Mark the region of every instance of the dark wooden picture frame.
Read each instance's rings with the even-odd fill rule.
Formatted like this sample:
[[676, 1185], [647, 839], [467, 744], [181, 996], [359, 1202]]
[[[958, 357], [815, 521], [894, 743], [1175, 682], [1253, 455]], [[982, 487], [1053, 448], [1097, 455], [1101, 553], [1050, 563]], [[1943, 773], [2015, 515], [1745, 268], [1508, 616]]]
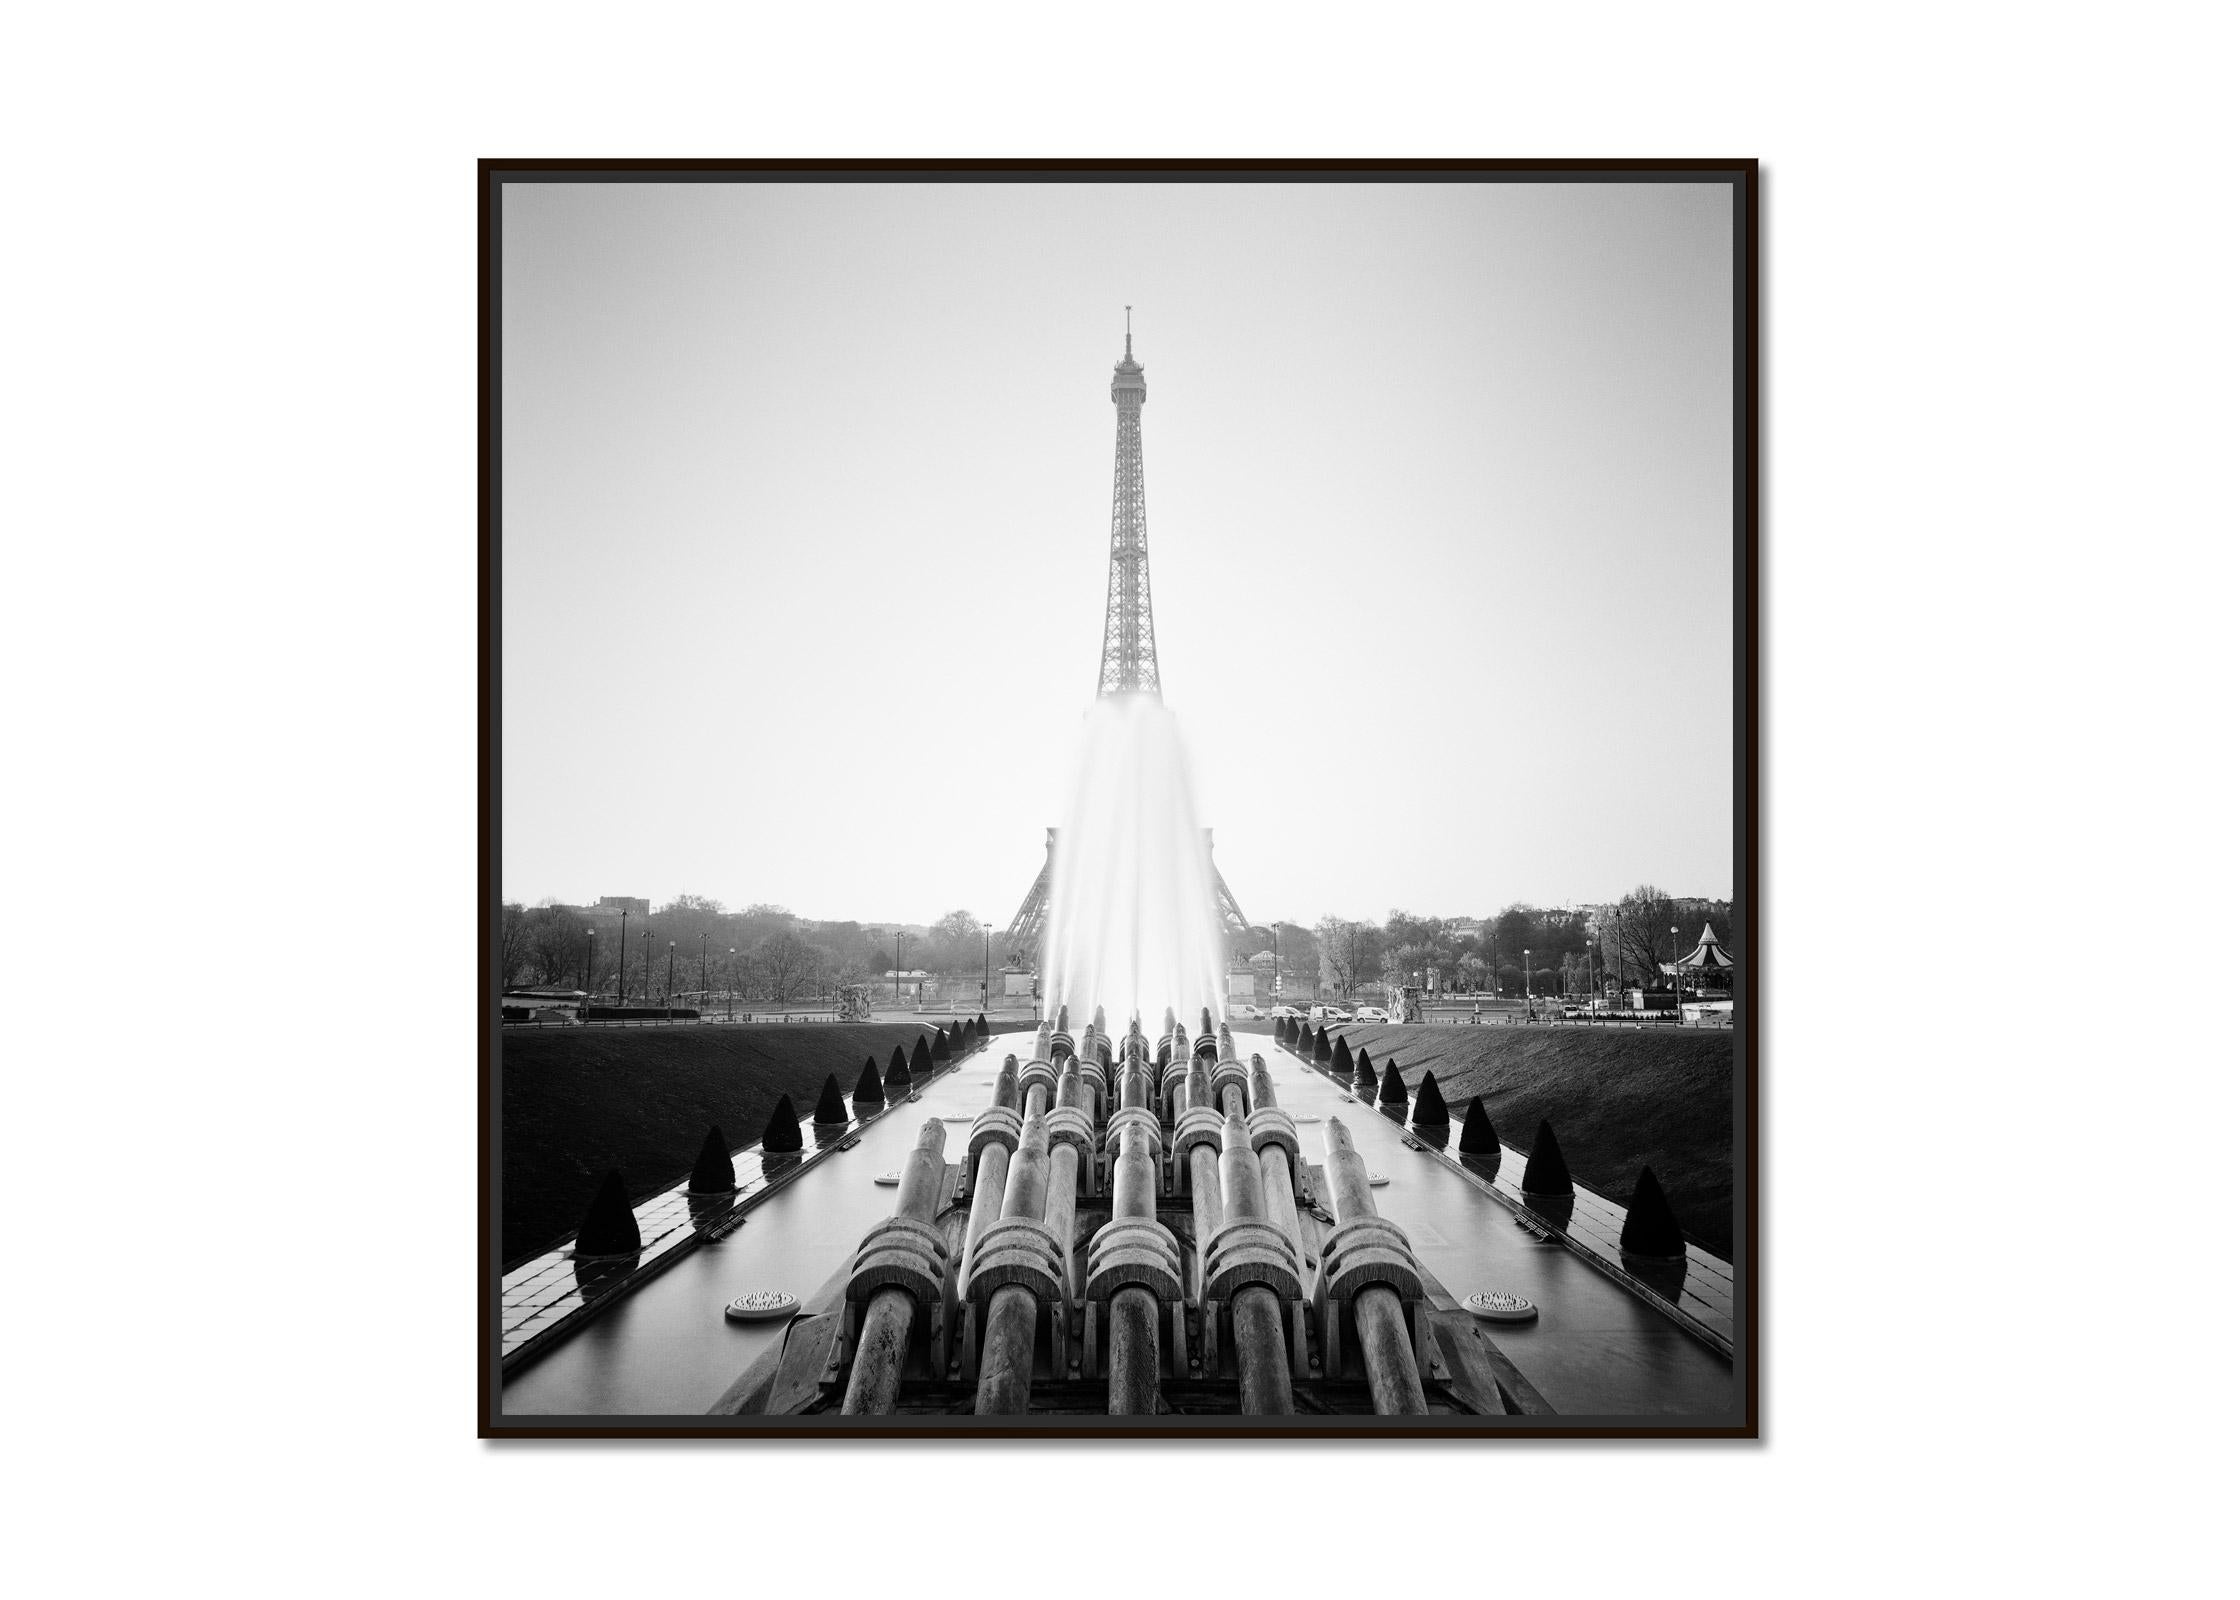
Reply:
[[[473, 900], [480, 950], [477, 1099], [479, 1236], [476, 1299], [477, 1432], [484, 1438], [1180, 1437], [1631, 1438], [1757, 1439], [1759, 1433], [1763, 1278], [1760, 1119], [1761, 1042], [1766, 1015], [1760, 845], [1759, 173], [1755, 160], [1111, 161], [841, 161], [488, 159], [477, 167], [478, 229], [478, 868]], [[1733, 195], [1733, 912], [1740, 952], [1734, 975], [1734, 1242], [1731, 1349], [1734, 1406], [1718, 1415], [1573, 1417], [1520, 1413], [1411, 1419], [1375, 1416], [970, 1416], [509, 1416], [502, 1411], [501, 1074], [499, 994], [502, 600], [500, 206], [508, 183], [758, 183], [801, 179], [924, 184], [958, 181], [1278, 183], [1351, 182], [1682, 182], [1731, 185]]]

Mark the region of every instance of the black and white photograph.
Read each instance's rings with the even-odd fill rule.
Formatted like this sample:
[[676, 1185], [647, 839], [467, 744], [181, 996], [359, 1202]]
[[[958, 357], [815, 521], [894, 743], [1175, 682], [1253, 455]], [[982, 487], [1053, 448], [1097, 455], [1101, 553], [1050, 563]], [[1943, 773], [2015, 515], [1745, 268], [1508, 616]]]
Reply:
[[1779, 5], [853, 4], [120, 5], [8, 14], [9, 250], [0, 255], [8, 678], [8, 1577], [27, 1596], [644, 1596], [1167, 1586], [1360, 1600], [1410, 1585], [1552, 1597], [2180, 1597], [2229, 1591], [2233, 985], [2218, 912], [2240, 897], [2232, 723], [2240, 502], [2231, 6]]
[[1347, 167], [485, 167], [485, 1427], [488, 1432], [1263, 1431], [1747, 1436], [1755, 1430], [1753, 1312], [1754, 164]]

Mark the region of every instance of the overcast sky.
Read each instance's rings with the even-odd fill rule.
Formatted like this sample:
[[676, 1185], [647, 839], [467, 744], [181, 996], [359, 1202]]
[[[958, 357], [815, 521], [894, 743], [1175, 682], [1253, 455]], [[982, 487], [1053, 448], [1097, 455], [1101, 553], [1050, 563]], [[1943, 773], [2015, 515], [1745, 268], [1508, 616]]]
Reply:
[[1188, 736], [1218, 866], [1251, 919], [1470, 913], [1612, 898], [1645, 879], [1682, 895], [1731, 892], [1731, 210], [1724, 185], [510, 184], [503, 232], [503, 891], [509, 899], [698, 893], [828, 918], [927, 921], [961, 906], [1002, 928], [1032, 881], [1066, 792], [1065, 758], [1097, 679], [1115, 436], [1108, 386], [1129, 302], [1149, 389], [1143, 420], [1152, 582], [1163, 687]]

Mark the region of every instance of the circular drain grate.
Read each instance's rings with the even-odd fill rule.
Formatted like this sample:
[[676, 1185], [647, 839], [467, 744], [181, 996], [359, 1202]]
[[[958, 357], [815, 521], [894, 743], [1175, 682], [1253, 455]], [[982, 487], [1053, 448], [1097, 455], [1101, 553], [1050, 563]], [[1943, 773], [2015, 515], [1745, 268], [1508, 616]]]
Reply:
[[1504, 1323], [1516, 1323], [1535, 1319], [1538, 1313], [1536, 1305], [1523, 1297], [1504, 1293], [1478, 1292], [1467, 1297], [1462, 1305], [1474, 1315], [1485, 1320]]
[[729, 1319], [746, 1322], [762, 1322], [788, 1316], [799, 1307], [797, 1296], [781, 1291], [765, 1289], [739, 1295], [725, 1305], [724, 1314]]

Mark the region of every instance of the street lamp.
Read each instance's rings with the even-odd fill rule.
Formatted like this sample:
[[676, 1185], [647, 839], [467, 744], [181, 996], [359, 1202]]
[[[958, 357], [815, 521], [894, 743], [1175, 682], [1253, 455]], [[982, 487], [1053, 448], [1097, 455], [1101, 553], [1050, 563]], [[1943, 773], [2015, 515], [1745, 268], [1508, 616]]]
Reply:
[[651, 995], [650, 974], [650, 930], [641, 929], [641, 938], [643, 981], [643, 995], [650, 1004]]
[[589, 975], [595, 949], [596, 928], [586, 927], [587, 940], [583, 965], [583, 987], [588, 1007], [590, 994], [589, 985], [590, 979]]
[[729, 957], [730, 973], [727, 989], [727, 1019], [735, 1019], [738, 982], [737, 952], [735, 947], [730, 947], [727, 952]]
[[1528, 1016], [1530, 1012], [1531, 991], [1530, 986], [1531, 973], [1529, 948], [1523, 949], [1524, 979], [1524, 995]]
[[1678, 942], [1679, 930], [1676, 924], [1670, 928], [1674, 952], [1673, 975], [1674, 1012], [1676, 1024], [1681, 1016], [1679, 949]]
[[896, 1004], [899, 1009], [900, 995], [902, 930], [898, 928], [895, 933], [894, 987]]
[[984, 964], [983, 981], [981, 987], [981, 1006], [983, 1013], [987, 1006], [990, 980], [992, 973], [992, 924], [983, 922], [984, 940]]
[[627, 984], [626, 977], [627, 955], [627, 924], [628, 912], [626, 904], [621, 911], [622, 920], [618, 948], [618, 985], [617, 1006], [627, 1005]]
[[664, 1006], [665, 1012], [673, 1010], [674, 980], [674, 965], [676, 941], [668, 941], [667, 975], [665, 981]]
[[706, 1006], [708, 993], [707, 954], [708, 932], [704, 929], [700, 937], [702, 946], [701, 954], [702, 1006]]

